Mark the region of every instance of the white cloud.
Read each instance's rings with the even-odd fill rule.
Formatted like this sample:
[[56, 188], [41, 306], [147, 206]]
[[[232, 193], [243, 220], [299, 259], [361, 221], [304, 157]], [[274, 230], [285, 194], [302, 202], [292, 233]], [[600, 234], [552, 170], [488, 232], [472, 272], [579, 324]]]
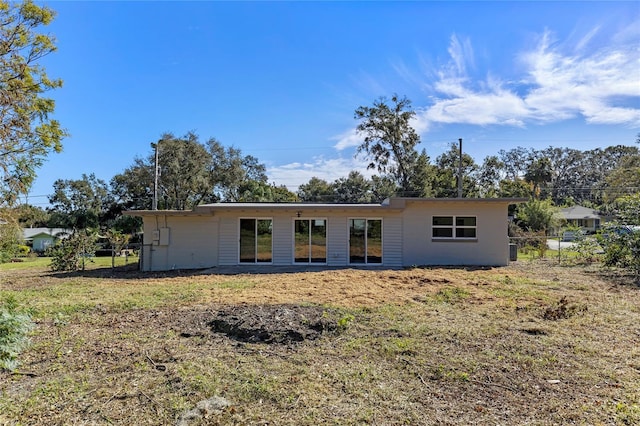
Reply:
[[307, 183], [312, 177], [316, 177], [331, 182], [339, 178], [347, 177], [350, 171], [358, 171], [368, 178], [374, 174], [374, 170], [366, 170], [367, 163], [355, 158], [335, 158], [329, 159], [322, 157], [317, 157], [310, 163], [292, 163], [283, 165], [267, 166], [267, 173], [269, 180], [287, 186], [288, 189], [295, 192], [301, 184]]
[[339, 151], [352, 147], [360, 146], [364, 140], [363, 136], [358, 134], [355, 128], [354, 128], [332, 138], [330, 139], [338, 142], [334, 146], [335, 149]]
[[[640, 52], [637, 41], [603, 48], [593, 51], [586, 48], [595, 35], [600, 31], [600, 27], [595, 27], [580, 39], [574, 51], [589, 52], [567, 54], [553, 43], [553, 34], [547, 30], [542, 34], [536, 48], [519, 56], [526, 68], [526, 73], [518, 84], [506, 84], [491, 78], [473, 81], [467, 72], [467, 64], [473, 63], [473, 50], [468, 40], [461, 42], [455, 34], [451, 39], [449, 50], [451, 62], [436, 71], [437, 79], [431, 85], [436, 95], [432, 105], [419, 110], [417, 121], [423, 129], [428, 129], [430, 123], [524, 126], [528, 123], [552, 122], [581, 117], [588, 123], [622, 124], [633, 127], [640, 126], [640, 109], [620, 103], [640, 96]], [[624, 32], [627, 39], [631, 33], [627, 28]]]

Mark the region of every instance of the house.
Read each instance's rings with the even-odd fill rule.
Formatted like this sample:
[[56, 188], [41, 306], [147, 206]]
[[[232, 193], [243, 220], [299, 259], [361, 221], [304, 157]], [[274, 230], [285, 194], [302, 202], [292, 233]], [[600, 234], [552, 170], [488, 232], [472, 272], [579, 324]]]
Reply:
[[369, 266], [398, 267], [416, 265], [482, 265], [499, 266], [509, 264], [509, 254], [507, 227], [507, 206], [526, 199], [448, 199], [392, 198], [378, 204], [240, 203], [221, 203], [201, 205], [191, 211], [159, 210], [129, 211], [124, 214], [143, 217], [143, 242], [140, 255], [141, 271], [206, 268], [233, 265], [286, 265]]
[[23, 228], [23, 239], [28, 246], [29, 244], [34, 252], [44, 252], [49, 247], [53, 246], [59, 240], [68, 237], [72, 232], [71, 230], [60, 228]]
[[566, 220], [567, 224], [580, 228], [587, 233], [595, 233], [600, 228], [601, 218], [597, 210], [592, 209], [577, 205], [570, 207], [561, 209], [559, 213], [560, 217]]

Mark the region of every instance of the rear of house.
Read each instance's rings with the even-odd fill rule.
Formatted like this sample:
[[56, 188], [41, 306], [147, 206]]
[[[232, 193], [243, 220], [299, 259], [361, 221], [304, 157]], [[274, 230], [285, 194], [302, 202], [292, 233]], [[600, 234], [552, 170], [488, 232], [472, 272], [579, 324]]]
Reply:
[[141, 253], [141, 269], [145, 271], [158, 271], [174, 269], [192, 269], [236, 265], [259, 265], [267, 268], [271, 265], [363, 266], [399, 267], [414, 265], [507, 265], [509, 257], [507, 230], [507, 206], [522, 199], [440, 199], [392, 198], [380, 204], [238, 203], [219, 203], [198, 206], [194, 211], [132, 211], [125, 214], [143, 217], [144, 235]]

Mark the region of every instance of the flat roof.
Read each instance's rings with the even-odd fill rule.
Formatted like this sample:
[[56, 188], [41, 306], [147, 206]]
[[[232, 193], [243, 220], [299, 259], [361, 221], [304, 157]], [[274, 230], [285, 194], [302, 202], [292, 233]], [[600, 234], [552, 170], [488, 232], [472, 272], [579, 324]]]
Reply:
[[165, 215], [170, 216], [206, 216], [211, 214], [215, 211], [228, 210], [256, 209], [261, 210], [285, 210], [308, 209], [322, 210], [341, 209], [353, 210], [368, 209], [400, 210], [405, 208], [407, 202], [414, 203], [492, 203], [513, 204], [527, 202], [528, 198], [426, 198], [395, 197], [385, 200], [381, 203], [369, 203], [365, 204], [353, 203], [315, 203], [311, 202], [277, 203], [270, 202], [264, 203], [215, 203], [198, 205], [194, 210], [136, 210], [122, 212], [126, 215], [131, 216]]

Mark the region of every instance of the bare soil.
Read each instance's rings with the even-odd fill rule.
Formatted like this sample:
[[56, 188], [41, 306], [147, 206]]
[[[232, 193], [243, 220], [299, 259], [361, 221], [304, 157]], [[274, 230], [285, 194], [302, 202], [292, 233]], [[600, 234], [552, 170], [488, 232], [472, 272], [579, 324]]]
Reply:
[[74, 274], [54, 274], [40, 270], [11, 270], [0, 276], [0, 292], [19, 296], [33, 310], [37, 325], [30, 348], [22, 354], [22, 366], [16, 373], [0, 372], [0, 425], [79, 424], [175, 424], [183, 413], [209, 397], [223, 397], [232, 404], [220, 412], [204, 413], [191, 424], [427, 424], [539, 424], [639, 424], [640, 416], [640, 289], [624, 275], [583, 267], [566, 268], [538, 262], [517, 262], [506, 268], [420, 268], [401, 270], [324, 270], [270, 274], [225, 274], [208, 271], [145, 274], [130, 270], [97, 270]]

